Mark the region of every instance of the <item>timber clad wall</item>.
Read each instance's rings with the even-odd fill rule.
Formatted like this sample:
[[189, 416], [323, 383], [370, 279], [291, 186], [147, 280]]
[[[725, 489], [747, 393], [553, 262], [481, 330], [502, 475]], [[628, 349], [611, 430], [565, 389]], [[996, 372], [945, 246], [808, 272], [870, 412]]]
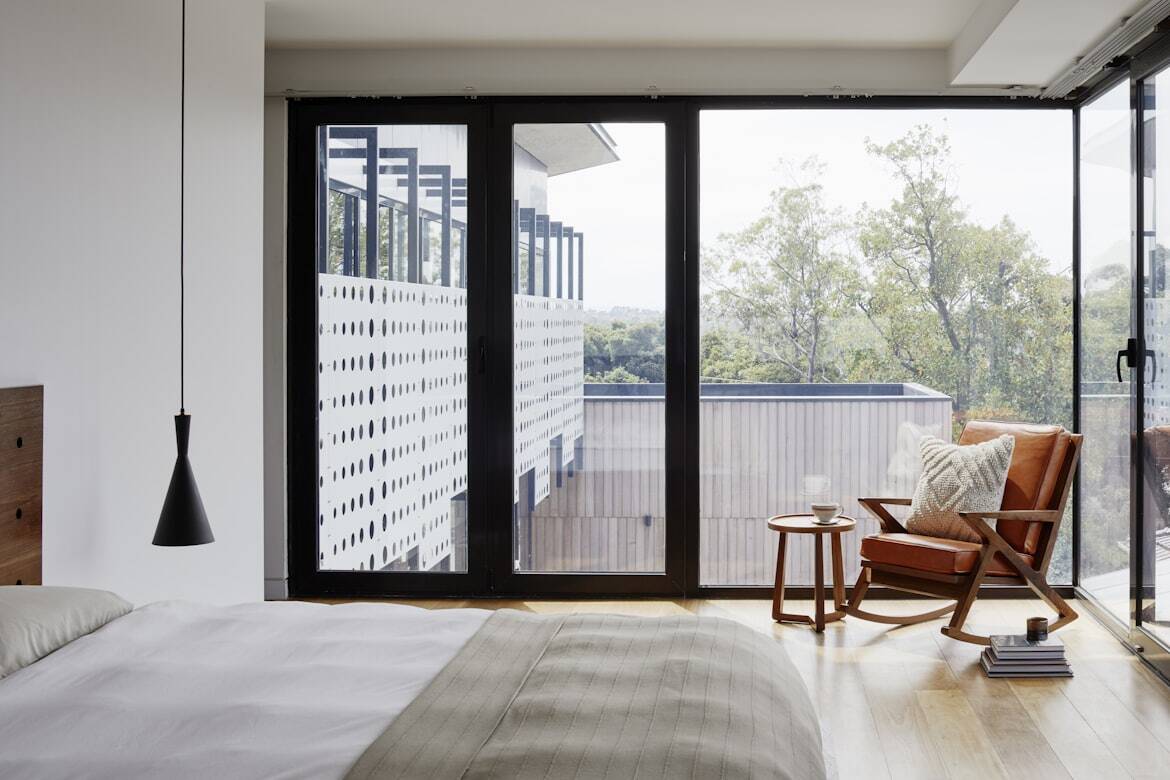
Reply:
[[571, 476], [564, 471], [559, 490], [554, 478], [550, 495], [533, 512], [531, 562], [525, 567], [535, 571], [585, 571], [660, 572], [665, 570], [665, 404], [661, 398], [585, 397], [583, 462], [577, 465]]
[[[911, 496], [917, 476], [918, 440], [925, 434], [951, 439], [951, 398], [909, 384], [899, 388], [905, 395], [704, 397], [701, 403], [701, 582], [705, 585], [770, 585], [774, 576], [776, 537], [764, 524], [770, 515], [806, 511], [811, 501], [834, 500], [859, 521], [858, 531], [843, 537], [847, 578], [856, 577], [859, 539], [877, 528], [876, 522], [864, 517], [855, 499], [862, 496]], [[534, 511], [532, 569], [548, 571], [660, 571], [663, 567], [665, 484], [663, 466], [664, 404], [660, 398], [585, 397], [584, 468], [562, 482]], [[812, 584], [812, 539], [795, 538], [788, 547], [789, 584]]]

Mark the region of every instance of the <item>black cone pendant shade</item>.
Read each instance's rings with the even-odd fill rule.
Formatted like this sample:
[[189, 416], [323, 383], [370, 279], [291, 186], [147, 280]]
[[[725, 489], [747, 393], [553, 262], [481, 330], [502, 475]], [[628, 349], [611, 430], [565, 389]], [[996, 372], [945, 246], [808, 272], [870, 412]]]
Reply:
[[152, 543], [158, 546], [185, 546], [206, 544], [214, 541], [188, 456], [190, 416], [184, 413], [175, 416], [176, 435], [178, 452], [169, 486]]
[[181, 1], [181, 69], [179, 199], [180, 255], [179, 259], [180, 303], [179, 321], [180, 327], [180, 412], [175, 417], [177, 456], [167, 493], [152, 542], [158, 546], [186, 546], [207, 544], [214, 541], [188, 456], [190, 417], [185, 411], [185, 178], [185, 46], [186, 0]]

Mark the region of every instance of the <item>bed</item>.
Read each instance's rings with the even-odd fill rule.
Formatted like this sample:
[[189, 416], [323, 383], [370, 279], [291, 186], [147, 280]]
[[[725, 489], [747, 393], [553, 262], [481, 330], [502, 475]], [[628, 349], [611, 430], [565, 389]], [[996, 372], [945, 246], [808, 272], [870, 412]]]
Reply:
[[512, 610], [424, 609], [388, 603], [323, 604], [276, 602], [220, 607], [165, 601], [136, 608], [105, 591], [30, 585], [40, 580], [40, 388], [0, 391], [0, 419], [15, 447], [0, 441], [0, 504], [14, 519], [0, 525], [0, 778], [217, 778], [312, 778], [358, 780], [401, 778], [750, 778], [813, 780], [826, 776], [818, 722], [801, 679], [779, 643], [736, 622], [692, 615], [644, 619], [611, 615], [540, 615]]
[[738, 777], [815, 778], [825, 776], [818, 725], [803, 684], [778, 643], [734, 622], [707, 617], [626, 618], [609, 615], [555, 616], [469, 609], [427, 610], [392, 604], [327, 605], [293, 602], [216, 607], [168, 601], [139, 607], [0, 680], [0, 776], [7, 778], [87, 777], [254, 778], [527, 777]]

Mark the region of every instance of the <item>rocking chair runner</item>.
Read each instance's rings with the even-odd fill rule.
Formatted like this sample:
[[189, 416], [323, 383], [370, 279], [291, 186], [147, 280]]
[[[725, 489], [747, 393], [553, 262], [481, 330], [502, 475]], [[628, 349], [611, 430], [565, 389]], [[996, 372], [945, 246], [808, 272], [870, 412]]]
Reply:
[[[959, 438], [960, 445], [977, 444], [1008, 433], [1016, 439], [1000, 512], [959, 512], [960, 516], [983, 541], [979, 543], [912, 534], [886, 509], [886, 505], [910, 505], [910, 498], [861, 498], [858, 502], [881, 523], [881, 532], [864, 538], [861, 545], [862, 570], [846, 606], [845, 614], [882, 623], [911, 625], [954, 613], [949, 624], [941, 629], [945, 635], [964, 642], [987, 645], [990, 638], [965, 632], [962, 628], [982, 584], [1026, 584], [1059, 614], [1049, 630], [1056, 630], [1076, 619], [1077, 613], [1047, 583], [1046, 574], [1080, 454], [1083, 437], [1056, 426], [970, 421]], [[950, 599], [956, 603], [913, 616], [885, 616], [864, 611], [859, 608], [871, 583], [907, 592]]]

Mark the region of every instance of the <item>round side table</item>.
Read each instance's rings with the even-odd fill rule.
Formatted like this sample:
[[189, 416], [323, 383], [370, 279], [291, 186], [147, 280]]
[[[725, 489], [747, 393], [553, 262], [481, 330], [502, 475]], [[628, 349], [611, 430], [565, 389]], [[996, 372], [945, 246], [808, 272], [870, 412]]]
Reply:
[[[775, 516], [766, 521], [770, 530], [778, 531], [778, 546], [772, 616], [776, 622], [791, 622], [814, 625], [816, 632], [823, 632], [825, 623], [839, 620], [844, 616], [845, 590], [841, 544], [841, 534], [855, 529], [856, 521], [849, 516], [838, 515], [836, 524], [818, 524], [812, 514], [803, 513]], [[783, 612], [785, 555], [788, 534], [813, 534], [815, 544], [814, 581], [815, 617]], [[831, 543], [834, 611], [826, 615], [825, 610], [824, 556], [823, 539], [825, 535], [830, 535]]]

